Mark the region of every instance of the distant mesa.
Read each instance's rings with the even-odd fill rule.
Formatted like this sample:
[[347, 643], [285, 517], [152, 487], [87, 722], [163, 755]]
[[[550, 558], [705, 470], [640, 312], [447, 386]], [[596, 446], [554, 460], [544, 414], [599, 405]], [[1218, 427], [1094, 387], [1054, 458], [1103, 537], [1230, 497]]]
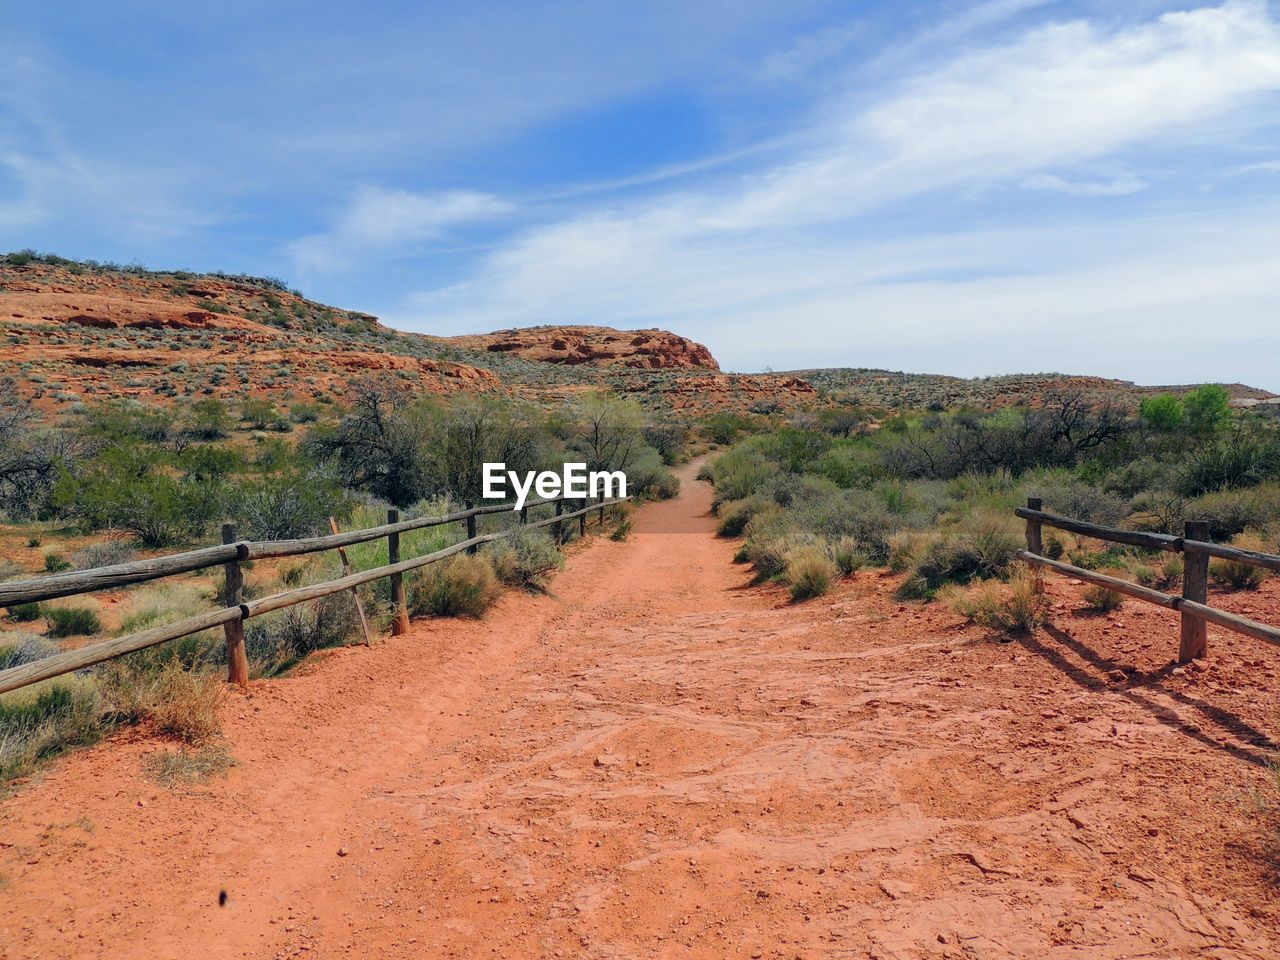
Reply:
[[719, 371], [719, 365], [707, 347], [682, 336], [658, 329], [624, 330], [588, 325], [573, 325], [506, 329], [490, 333], [446, 338], [451, 343], [463, 348], [516, 355], [525, 359], [557, 364], [656, 370], [673, 369]]

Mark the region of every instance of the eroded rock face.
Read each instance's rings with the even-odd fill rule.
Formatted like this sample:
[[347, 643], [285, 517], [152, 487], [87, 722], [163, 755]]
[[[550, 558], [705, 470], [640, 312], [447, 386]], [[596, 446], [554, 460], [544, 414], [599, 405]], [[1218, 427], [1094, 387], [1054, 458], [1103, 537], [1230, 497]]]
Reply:
[[719, 370], [718, 363], [706, 347], [689, 339], [670, 332], [654, 329], [623, 331], [605, 327], [579, 325], [573, 326], [521, 328], [448, 338], [450, 342], [466, 348], [514, 354], [525, 359], [568, 365], [613, 366], [639, 369], [688, 369]]

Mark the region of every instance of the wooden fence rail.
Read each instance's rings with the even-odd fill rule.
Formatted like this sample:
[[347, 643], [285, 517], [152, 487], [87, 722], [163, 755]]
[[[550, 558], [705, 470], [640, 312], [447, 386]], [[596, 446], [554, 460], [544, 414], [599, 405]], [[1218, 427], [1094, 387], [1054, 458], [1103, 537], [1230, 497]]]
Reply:
[[[1029, 498], [1026, 507], [1016, 509], [1016, 515], [1026, 520], [1026, 549], [1018, 552], [1016, 557], [1039, 569], [1048, 569], [1182, 614], [1178, 661], [1182, 663], [1207, 656], [1207, 623], [1280, 646], [1280, 629], [1208, 605], [1209, 559], [1214, 557], [1280, 571], [1280, 556], [1250, 551], [1213, 543], [1208, 540], [1208, 525], [1201, 521], [1188, 521], [1181, 536], [1122, 530], [1068, 518], [1044, 511], [1040, 498]], [[1043, 526], [1049, 526], [1103, 541], [1184, 554], [1183, 595], [1177, 596], [1043, 556]]]
[[[556, 543], [561, 542], [561, 522], [578, 517], [585, 533], [586, 514], [632, 498], [620, 497], [564, 512], [564, 497], [529, 501], [527, 508], [555, 502], [556, 515], [529, 523], [526, 511], [521, 511], [522, 525], [490, 534], [475, 534], [475, 517], [511, 509], [510, 504], [475, 508], [443, 516], [396, 522], [396, 511], [390, 511], [389, 524], [343, 534], [289, 541], [239, 542], [145, 561], [75, 572], [74, 587], [66, 573], [0, 585], [0, 606], [79, 594], [219, 565], [226, 567], [226, 583], [220, 608], [168, 624], [61, 653], [0, 672], [0, 694], [221, 625], [227, 633], [228, 681], [244, 684], [249, 679], [244, 647], [244, 620], [356, 587], [386, 577], [391, 578], [394, 609], [393, 632], [402, 632], [408, 621], [403, 574], [466, 550], [473, 553], [481, 545], [503, 539], [522, 530], [553, 526]], [[247, 559], [299, 555], [387, 537], [389, 564], [247, 602], [242, 601], [240, 562]], [[399, 535], [404, 531], [466, 520], [469, 538], [423, 556], [400, 560]]]

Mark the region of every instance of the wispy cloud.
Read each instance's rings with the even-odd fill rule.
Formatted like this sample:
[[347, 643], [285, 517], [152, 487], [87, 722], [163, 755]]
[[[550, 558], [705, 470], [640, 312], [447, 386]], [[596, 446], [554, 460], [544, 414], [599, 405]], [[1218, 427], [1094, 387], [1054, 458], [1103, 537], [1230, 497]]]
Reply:
[[[857, 220], [886, 205], [936, 191], [1054, 175], [1036, 172], [1092, 160], [1135, 144], [1195, 135], [1195, 123], [1235, 109], [1262, 91], [1280, 89], [1280, 33], [1261, 2], [1233, 2], [1220, 7], [1177, 13], [1109, 34], [1080, 21], [1035, 30], [1013, 43], [973, 52], [908, 80], [869, 108], [847, 99], [830, 105], [810, 139], [819, 145], [785, 163], [738, 180], [720, 180], [697, 190], [662, 194], [626, 208], [593, 211], [535, 229], [511, 240], [484, 262], [473, 281], [419, 299], [420, 303], [455, 307], [444, 315], [451, 323], [469, 325], [480, 315], [514, 323], [563, 319], [567, 305], [587, 300], [594, 318], [642, 312], [695, 267], [719, 278], [727, 309], [740, 303], [735, 278], [758, 276], [758, 255], [744, 260], [744, 251], [826, 251], [858, 235]], [[810, 271], [798, 268], [789, 282], [798, 289], [808, 285]], [[1117, 192], [1137, 184], [1121, 180], [1092, 190]], [[1032, 185], [1071, 188], [1071, 180], [1032, 180]]]
[[396, 248], [404, 255], [406, 246], [441, 237], [450, 228], [503, 216], [512, 210], [512, 205], [491, 194], [463, 190], [447, 191], [427, 194], [363, 185], [355, 190], [327, 231], [306, 236], [289, 244], [288, 250], [298, 268], [304, 271], [328, 269], [343, 263], [356, 264], [369, 255]]
[[1059, 193], [1076, 197], [1096, 197], [1121, 196], [1136, 193], [1146, 189], [1148, 185], [1146, 181], [1132, 176], [1121, 176], [1103, 180], [1069, 180], [1053, 174], [1038, 174], [1026, 178], [1021, 184], [1024, 189], [1039, 190]]

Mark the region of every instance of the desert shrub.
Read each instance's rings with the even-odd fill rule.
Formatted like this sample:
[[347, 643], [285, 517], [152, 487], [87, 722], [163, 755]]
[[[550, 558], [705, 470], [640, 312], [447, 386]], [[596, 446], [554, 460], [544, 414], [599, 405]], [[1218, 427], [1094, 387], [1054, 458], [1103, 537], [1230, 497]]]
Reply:
[[221, 731], [219, 708], [223, 694], [223, 683], [218, 676], [184, 665], [177, 656], [144, 656], [130, 655], [107, 662], [99, 668], [99, 680], [103, 695], [117, 717], [127, 722], [149, 722], [160, 733], [168, 734], [190, 743], [204, 742]]
[[[157, 626], [196, 615], [206, 608], [200, 590], [194, 586], [178, 583], [159, 583], [143, 587], [130, 593], [122, 611], [121, 632], [127, 634], [141, 631]], [[194, 638], [185, 638], [159, 648], [165, 657], [172, 656], [179, 645], [197, 645]], [[215, 635], [211, 630], [196, 636], [201, 649], [212, 648]]]
[[518, 532], [505, 540], [496, 542], [489, 555], [491, 565], [498, 579], [510, 585], [544, 590], [551, 574], [563, 567], [564, 560], [552, 537], [541, 529]]
[[783, 575], [794, 600], [801, 600], [826, 594], [840, 574], [839, 568], [822, 548], [816, 545], [807, 545], [790, 550], [785, 557]]
[[1108, 612], [1119, 608], [1125, 602], [1125, 595], [1099, 585], [1088, 585], [1081, 595], [1087, 608], [1097, 612]]
[[792, 530], [749, 538], [747, 545], [747, 558], [761, 579], [769, 579], [783, 574], [786, 568], [787, 556], [794, 550], [800, 547], [817, 544], [819, 540], [811, 534], [799, 531]]
[[184, 475], [173, 470], [158, 452], [115, 448], [103, 454], [76, 474], [65, 474], [54, 489], [53, 500], [58, 509], [90, 529], [122, 529], [135, 534], [145, 547], [160, 547], [197, 539], [223, 511], [224, 488], [220, 478], [193, 471]]
[[13, 634], [0, 634], [0, 671], [39, 660], [58, 652], [60, 648], [43, 638], [32, 634], [17, 633]]
[[737, 536], [742, 534], [746, 526], [755, 515], [763, 510], [776, 506], [771, 498], [756, 494], [742, 499], [722, 503], [717, 510], [717, 532], [722, 536]]
[[346, 518], [351, 510], [350, 500], [335, 479], [321, 470], [309, 469], [297, 464], [289, 464], [284, 470], [250, 477], [238, 486], [237, 493], [232, 499], [241, 528], [240, 535], [248, 539], [267, 540], [300, 538], [329, 532], [327, 517]]
[[61, 555], [56, 553], [47, 553], [44, 557], [45, 571], [52, 573], [56, 573], [65, 571], [71, 569], [72, 565], [68, 560]]
[[72, 554], [71, 560], [76, 569], [83, 570], [129, 562], [137, 556], [132, 546], [122, 540], [110, 539], [83, 547]]
[[[1234, 589], [1256, 590], [1271, 576], [1269, 570], [1239, 561], [1215, 558], [1210, 561], [1210, 574], [1218, 581]], [[1232, 540], [1232, 545], [1240, 549], [1264, 553], [1269, 552], [1271, 548], [1258, 533], [1250, 531], [1238, 536]]]
[[1029, 634], [1047, 622], [1051, 606], [1046, 596], [1037, 590], [1037, 579], [1031, 571], [1021, 570], [1006, 583], [985, 581], [965, 587], [954, 586], [946, 589], [945, 598], [950, 606], [968, 621], [989, 629], [1012, 634]]
[[1262, 528], [1280, 519], [1280, 485], [1270, 483], [1248, 489], [1226, 490], [1204, 495], [1187, 503], [1185, 509], [1187, 519], [1208, 521], [1211, 539], [1221, 541], [1228, 540], [1248, 529]]
[[0, 782], [27, 773], [39, 762], [71, 746], [92, 742], [99, 736], [101, 704], [96, 686], [89, 680], [76, 677], [66, 677], [47, 681], [0, 696]]
[[101, 631], [102, 625], [98, 613], [93, 608], [68, 604], [62, 605], [45, 604], [41, 606], [42, 612], [49, 625], [48, 632], [50, 636], [63, 637], [91, 635]]
[[857, 540], [848, 536], [839, 538], [829, 546], [830, 556], [843, 576], [851, 576], [864, 566], [867, 561]]
[[414, 615], [457, 616], [480, 617], [497, 598], [500, 591], [498, 578], [488, 560], [478, 555], [458, 554], [442, 562], [430, 565], [421, 577], [415, 581], [410, 592], [410, 609]]
[[8, 608], [8, 619], [17, 622], [30, 622], [39, 619], [42, 615], [40, 604], [36, 602], [28, 603], [16, 604]]
[[990, 514], [978, 514], [919, 544], [913, 556], [911, 569], [899, 592], [902, 597], [916, 599], [931, 598], [939, 587], [949, 583], [966, 584], [976, 579], [990, 579], [1004, 576], [1010, 567], [1013, 554], [1021, 544], [1008, 518]]
[[[280, 672], [293, 666], [310, 653], [320, 649], [343, 645], [359, 635], [361, 627], [351, 594], [345, 591], [282, 609], [246, 623], [246, 652], [256, 673], [266, 675]], [[361, 592], [361, 598], [372, 628], [385, 618], [385, 611], [375, 596]]]
[[1126, 499], [1101, 487], [1093, 485], [1068, 475], [1046, 475], [1043, 479], [1029, 480], [1024, 485], [1027, 496], [1041, 496], [1046, 511], [1088, 522], [1109, 526], [1117, 526], [1130, 513]]

